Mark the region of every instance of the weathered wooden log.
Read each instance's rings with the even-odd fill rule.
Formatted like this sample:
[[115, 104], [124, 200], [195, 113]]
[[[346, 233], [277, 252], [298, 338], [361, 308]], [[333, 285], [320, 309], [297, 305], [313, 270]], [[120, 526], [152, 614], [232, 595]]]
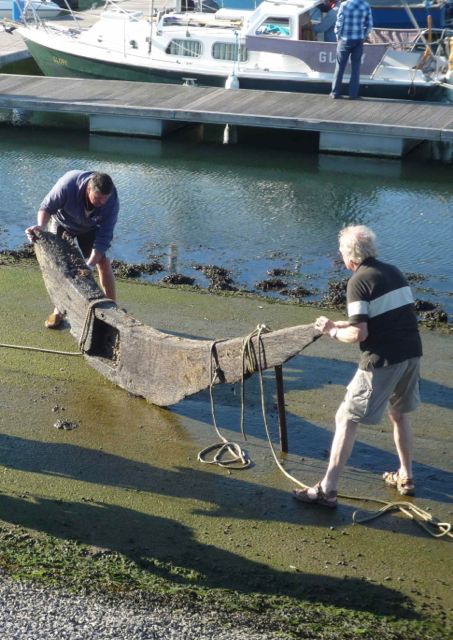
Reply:
[[[82, 344], [86, 361], [109, 380], [133, 394], [144, 397], [150, 402], [160, 406], [167, 406], [210, 386], [213, 370], [217, 371], [216, 382], [234, 383], [243, 376], [243, 337], [216, 341], [181, 337], [165, 333], [145, 325], [104, 297], [77, 248], [67, 241], [47, 232], [40, 232], [34, 246], [48, 293], [54, 305], [67, 317], [72, 335]], [[250, 339], [250, 350], [255, 357], [248, 373], [258, 370], [258, 356], [264, 369], [280, 365], [297, 354], [319, 337], [319, 331], [311, 324], [292, 327], [261, 334], [259, 347], [257, 336]]]

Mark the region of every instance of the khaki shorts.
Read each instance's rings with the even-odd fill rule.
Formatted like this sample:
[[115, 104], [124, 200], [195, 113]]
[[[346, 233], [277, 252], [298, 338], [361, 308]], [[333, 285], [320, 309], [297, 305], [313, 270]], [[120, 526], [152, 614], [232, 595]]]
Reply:
[[348, 386], [344, 400], [338, 411], [344, 412], [349, 420], [360, 423], [371, 424], [378, 424], [388, 406], [400, 413], [407, 413], [416, 409], [420, 402], [419, 388], [420, 372], [420, 357], [409, 359], [397, 364], [368, 371], [358, 369]]

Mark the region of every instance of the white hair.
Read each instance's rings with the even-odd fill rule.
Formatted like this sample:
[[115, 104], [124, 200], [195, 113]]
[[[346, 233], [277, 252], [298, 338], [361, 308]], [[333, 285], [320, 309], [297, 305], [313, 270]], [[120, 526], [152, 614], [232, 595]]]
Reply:
[[362, 224], [355, 226], [348, 226], [341, 230], [339, 234], [339, 245], [341, 253], [348, 259], [357, 264], [361, 264], [367, 257], [374, 257], [377, 255], [376, 240], [376, 234], [370, 229]]

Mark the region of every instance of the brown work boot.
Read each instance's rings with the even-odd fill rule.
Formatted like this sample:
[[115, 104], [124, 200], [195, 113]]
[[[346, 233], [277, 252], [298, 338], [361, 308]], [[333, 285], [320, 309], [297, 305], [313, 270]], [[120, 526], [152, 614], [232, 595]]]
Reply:
[[61, 324], [63, 319], [63, 315], [57, 312], [58, 313], [54, 313], [50, 314], [45, 322], [45, 327], [51, 329], [57, 329]]

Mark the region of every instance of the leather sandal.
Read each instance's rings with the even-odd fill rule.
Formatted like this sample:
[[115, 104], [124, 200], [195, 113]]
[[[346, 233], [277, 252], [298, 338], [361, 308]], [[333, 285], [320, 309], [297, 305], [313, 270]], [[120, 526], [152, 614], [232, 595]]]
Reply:
[[45, 322], [45, 327], [51, 329], [57, 329], [61, 324], [63, 320], [63, 315], [59, 313], [54, 313], [50, 314]]
[[410, 496], [415, 494], [415, 485], [412, 478], [402, 477], [398, 471], [394, 472], [384, 472], [383, 477], [384, 482], [389, 486], [396, 488], [400, 495], [408, 495]]
[[330, 491], [326, 493], [323, 491], [320, 481], [312, 488], [316, 490], [316, 495], [312, 497], [308, 492], [310, 488], [295, 489], [293, 492], [293, 497], [298, 501], [309, 504], [316, 504], [330, 508], [336, 508], [338, 503], [337, 498], [337, 491]]

